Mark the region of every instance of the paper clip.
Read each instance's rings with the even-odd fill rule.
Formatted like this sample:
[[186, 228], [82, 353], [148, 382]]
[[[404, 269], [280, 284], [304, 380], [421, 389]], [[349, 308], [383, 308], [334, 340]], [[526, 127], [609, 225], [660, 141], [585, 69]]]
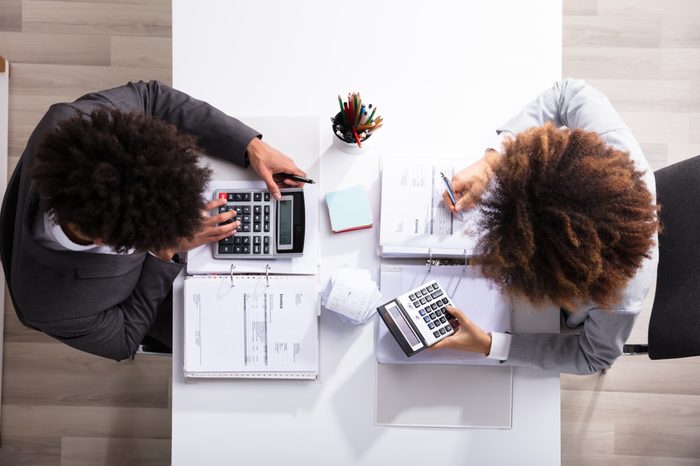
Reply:
[[466, 273], [468, 267], [468, 263], [469, 259], [468, 256], [467, 251], [468, 250], [464, 249], [464, 272]]
[[235, 287], [234, 280], [234, 269], [236, 268], [235, 264], [231, 264], [230, 269], [230, 275], [231, 287]]
[[270, 286], [269, 281], [269, 272], [270, 268], [271, 268], [269, 264], [266, 264], [265, 274], [266, 276], [266, 287], [268, 287]]
[[429, 256], [428, 261], [429, 268], [428, 269], [428, 273], [430, 273], [432, 269], [433, 264], [432, 255], [432, 248], [429, 248], [428, 253]]

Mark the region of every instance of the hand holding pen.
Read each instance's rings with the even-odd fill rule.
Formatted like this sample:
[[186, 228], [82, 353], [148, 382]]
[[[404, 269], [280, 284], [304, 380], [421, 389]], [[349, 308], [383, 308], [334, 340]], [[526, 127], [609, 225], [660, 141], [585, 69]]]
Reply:
[[471, 165], [454, 174], [451, 180], [452, 190], [452, 196], [446, 191], [443, 195], [443, 199], [445, 204], [451, 211], [455, 213], [474, 208], [480, 200], [490, 181], [493, 175], [494, 166], [499, 162], [500, 156], [495, 156], [491, 155], [487, 152], [484, 157]]
[[275, 180], [279, 183], [283, 182], [285, 180], [291, 180], [298, 183], [314, 184], [315, 182], [311, 179], [296, 175], [288, 173], [278, 173], [274, 175]]
[[[262, 178], [273, 197], [277, 200], [281, 200], [281, 194], [279, 185], [290, 187], [301, 187], [305, 181], [301, 181], [290, 177], [298, 177], [303, 178], [307, 175], [295, 164], [293, 160], [276, 149], [257, 138], [253, 138], [246, 149], [251, 166], [258, 174]], [[282, 178], [277, 175], [287, 175]]]
[[[457, 202], [454, 189], [449, 179], [441, 172], [440, 174], [446, 186], [446, 192], [453, 206], [457, 206]], [[463, 212], [459, 209], [458, 214], [461, 220], [464, 220]], [[447, 203], [445, 204], [450, 206]]]

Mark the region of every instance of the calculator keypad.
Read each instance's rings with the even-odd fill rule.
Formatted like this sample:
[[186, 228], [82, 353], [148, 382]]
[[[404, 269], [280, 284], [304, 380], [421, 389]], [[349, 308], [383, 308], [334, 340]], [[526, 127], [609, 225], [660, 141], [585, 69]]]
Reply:
[[272, 200], [269, 192], [255, 191], [237, 191], [233, 192], [223, 191], [218, 191], [218, 198], [227, 200], [227, 204], [218, 208], [219, 213], [224, 213], [233, 210], [237, 213], [235, 217], [221, 225], [236, 221], [240, 222], [235, 235], [219, 241], [217, 247], [219, 255], [262, 257], [272, 255], [271, 210]]
[[429, 345], [452, 334], [454, 330], [450, 322], [454, 317], [445, 309], [451, 303], [437, 282], [431, 282], [399, 298], [405, 303], [410, 303], [409, 309], [415, 323], [423, 335]]

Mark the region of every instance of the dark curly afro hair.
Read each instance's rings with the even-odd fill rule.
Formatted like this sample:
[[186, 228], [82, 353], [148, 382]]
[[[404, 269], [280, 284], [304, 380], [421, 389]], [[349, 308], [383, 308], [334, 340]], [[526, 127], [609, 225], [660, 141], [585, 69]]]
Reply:
[[477, 254], [483, 258], [483, 273], [500, 287], [537, 303], [550, 300], [564, 307], [591, 300], [604, 306], [615, 304], [626, 284], [650, 253], [658, 227], [657, 207], [649, 190], [628, 154], [608, 146], [596, 133], [579, 130], [560, 129], [549, 124], [523, 132], [505, 143], [503, 158], [495, 165], [493, 183], [481, 204], [483, 236], [477, 247]]
[[204, 205], [203, 190], [210, 177], [210, 169], [198, 165], [200, 151], [193, 136], [179, 133], [174, 125], [138, 114], [100, 109], [95, 111], [88, 117], [80, 116], [64, 121], [42, 141], [31, 168], [31, 173], [47, 210], [63, 225], [71, 222], [86, 236], [99, 239], [121, 253], [133, 248], [142, 251], [175, 247], [182, 238], [191, 238], [200, 226], [202, 209]]

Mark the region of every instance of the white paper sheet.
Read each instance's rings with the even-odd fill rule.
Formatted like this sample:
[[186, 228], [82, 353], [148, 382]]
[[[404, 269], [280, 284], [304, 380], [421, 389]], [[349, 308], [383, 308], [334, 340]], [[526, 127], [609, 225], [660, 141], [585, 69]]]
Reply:
[[364, 269], [345, 268], [347, 269], [338, 269], [334, 271], [321, 297], [321, 303], [324, 308], [340, 315], [351, 323], [357, 325], [366, 323], [376, 312], [376, 306], [382, 297], [376, 282], [372, 280], [370, 272]]
[[380, 248], [382, 257], [427, 257], [431, 254], [436, 257], [461, 257], [472, 254], [475, 245], [477, 232], [476, 223], [478, 219], [476, 211], [464, 212], [464, 220], [450, 212], [444, 204], [442, 197], [446, 187], [439, 173], [442, 173], [450, 180], [455, 172], [461, 170], [460, 161], [448, 160], [426, 162], [386, 158], [382, 160], [381, 216], [380, 229]]
[[190, 277], [185, 280], [185, 317], [184, 322], [185, 344], [184, 370], [189, 377], [204, 373], [258, 373], [316, 374], [318, 370], [318, 293], [316, 277], [270, 277], [268, 287], [266, 278], [259, 276], [236, 277], [233, 281], [227, 276], [211, 277]]

